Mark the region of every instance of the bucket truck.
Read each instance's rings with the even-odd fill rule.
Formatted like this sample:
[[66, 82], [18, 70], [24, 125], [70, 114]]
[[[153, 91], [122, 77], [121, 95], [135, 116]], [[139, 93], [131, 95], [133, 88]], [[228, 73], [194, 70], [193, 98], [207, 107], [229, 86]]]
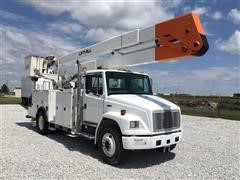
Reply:
[[[32, 93], [32, 103], [28, 110], [28, 117], [35, 121], [38, 131], [42, 134], [46, 134], [51, 130], [59, 129], [67, 132], [73, 136], [82, 136], [86, 138], [94, 140], [94, 144], [97, 146], [101, 153], [104, 161], [112, 165], [115, 165], [121, 162], [125, 150], [158, 149], [162, 151], [171, 151], [181, 140], [182, 136], [181, 115], [180, 108], [176, 105], [162, 98], [153, 95], [150, 78], [147, 74], [127, 70], [128, 67], [141, 64], [153, 63], [193, 56], [202, 56], [208, 51], [208, 44], [205, 33], [198, 16], [194, 13], [190, 13], [179, 17], [141, 29], [135, 30], [112, 38], [58, 58], [51, 56], [42, 59], [40, 66], [28, 66], [28, 76], [36, 82], [45, 80], [51, 83], [51, 88], [45, 89], [35, 89]], [[65, 77], [65, 73], [60, 73], [59, 68], [62, 64], [74, 62], [76, 69], [71, 75]], [[37, 58], [30, 55], [30, 62]]]

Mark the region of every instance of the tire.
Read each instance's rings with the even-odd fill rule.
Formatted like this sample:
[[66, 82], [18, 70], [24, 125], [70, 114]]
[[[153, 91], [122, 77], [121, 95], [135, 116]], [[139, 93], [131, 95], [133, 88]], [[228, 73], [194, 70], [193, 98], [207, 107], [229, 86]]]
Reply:
[[174, 145], [170, 145], [170, 147], [161, 147], [156, 149], [157, 151], [162, 152], [171, 152], [176, 146], [176, 144], [172, 144]]
[[49, 123], [48, 123], [46, 114], [42, 111], [40, 111], [37, 115], [36, 122], [36, 126], [38, 130], [39, 133], [43, 135], [47, 134], [49, 132], [48, 127], [49, 127]]
[[98, 147], [100, 151], [104, 161], [105, 162], [111, 165], [117, 165], [121, 163], [123, 158], [124, 150], [123, 148], [121, 134], [118, 129], [117, 129], [113, 126], [107, 126], [103, 127], [100, 133], [99, 138]]

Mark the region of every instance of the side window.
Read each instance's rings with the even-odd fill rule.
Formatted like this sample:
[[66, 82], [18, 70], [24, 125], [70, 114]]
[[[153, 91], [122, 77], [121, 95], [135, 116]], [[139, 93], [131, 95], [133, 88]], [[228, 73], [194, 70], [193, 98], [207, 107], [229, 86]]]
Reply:
[[95, 95], [102, 95], [103, 93], [103, 84], [102, 75], [101, 73], [98, 73], [94, 74], [88, 74], [86, 77], [86, 92], [87, 94], [91, 93]]

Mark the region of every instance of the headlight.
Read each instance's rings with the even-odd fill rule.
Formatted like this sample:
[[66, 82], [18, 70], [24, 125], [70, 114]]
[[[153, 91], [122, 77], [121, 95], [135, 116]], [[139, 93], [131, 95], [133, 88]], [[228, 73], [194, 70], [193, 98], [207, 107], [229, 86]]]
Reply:
[[139, 121], [130, 121], [130, 129], [135, 129], [139, 128]]

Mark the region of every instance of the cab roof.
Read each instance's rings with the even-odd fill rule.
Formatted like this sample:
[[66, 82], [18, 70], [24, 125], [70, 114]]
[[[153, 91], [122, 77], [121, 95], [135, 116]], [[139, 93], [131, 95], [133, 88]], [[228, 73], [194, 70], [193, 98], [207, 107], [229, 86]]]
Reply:
[[149, 75], [143, 72], [142, 73], [140, 72], [136, 72], [128, 70], [123, 70], [109, 69], [97, 69], [95, 70], [88, 70], [87, 73], [92, 73], [103, 72], [101, 73], [110, 72], [115, 72], [126, 73], [130, 73], [135, 74], [144, 75], [148, 76]]

